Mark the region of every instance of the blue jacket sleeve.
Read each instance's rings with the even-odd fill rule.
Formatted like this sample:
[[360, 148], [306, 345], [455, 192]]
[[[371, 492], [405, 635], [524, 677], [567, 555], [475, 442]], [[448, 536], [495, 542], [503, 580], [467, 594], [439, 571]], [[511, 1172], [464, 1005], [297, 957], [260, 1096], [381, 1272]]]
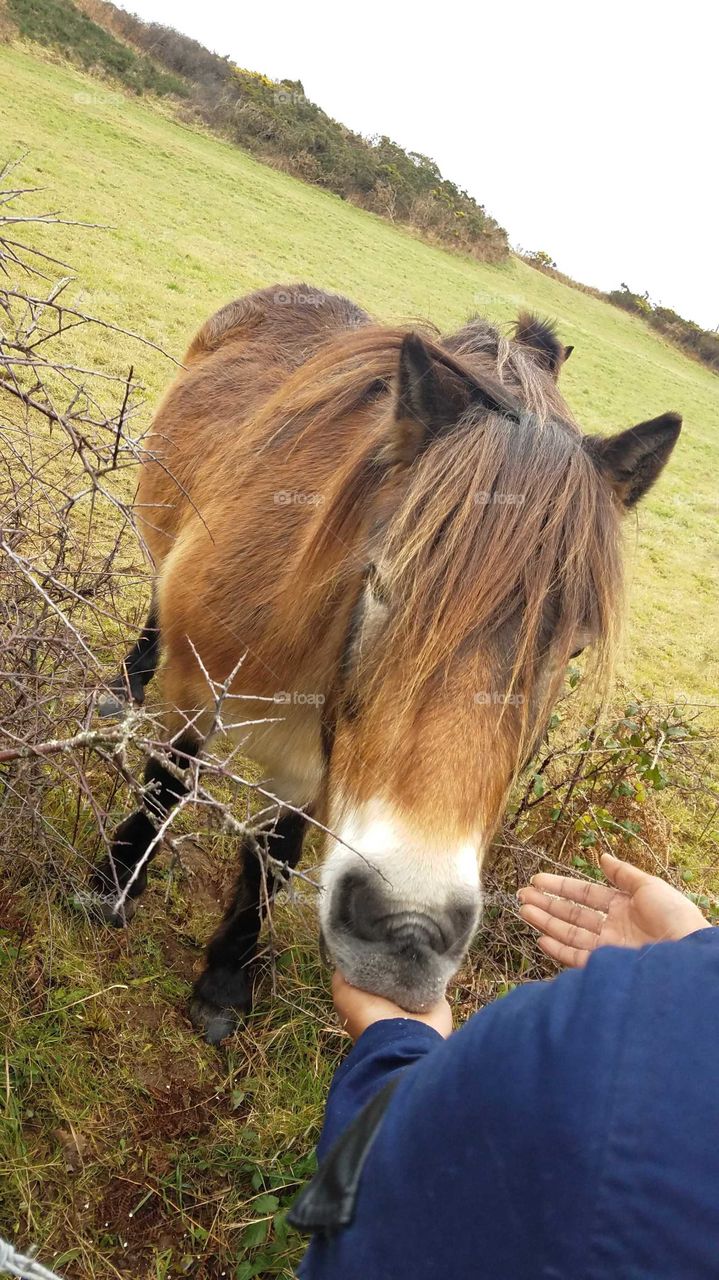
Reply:
[[444, 1042], [439, 1033], [425, 1024], [406, 1018], [380, 1020], [371, 1025], [359, 1038], [348, 1056], [335, 1074], [329, 1092], [322, 1132], [317, 1149], [318, 1160], [322, 1160], [336, 1140], [370, 1099], [399, 1072], [420, 1059]]
[[361, 1176], [354, 1218], [342, 1229], [316, 1232], [298, 1273], [305, 1280], [388, 1280], [510, 1276], [515, 1280], [583, 1275], [588, 1280], [630, 1275], [641, 1280], [675, 1280], [678, 1274], [715, 1280], [718, 1216], [712, 1197], [719, 1182], [719, 1146], [706, 1138], [719, 1130], [719, 1094], [715, 1087], [719, 1023], [713, 1016], [719, 984], [719, 930], [706, 930], [680, 942], [661, 943], [635, 951], [606, 947], [595, 952], [585, 969], [565, 972], [548, 982], [527, 984], [481, 1011], [446, 1041], [422, 1024], [399, 1020], [376, 1024], [365, 1032], [337, 1074], [329, 1098], [319, 1159], [362, 1107], [398, 1070], [402, 1073], [374, 1139]]

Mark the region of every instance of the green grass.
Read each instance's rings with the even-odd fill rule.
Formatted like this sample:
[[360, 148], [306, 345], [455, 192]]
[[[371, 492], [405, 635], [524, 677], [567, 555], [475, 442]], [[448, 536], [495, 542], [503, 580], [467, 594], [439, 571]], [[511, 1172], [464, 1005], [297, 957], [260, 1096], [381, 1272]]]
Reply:
[[62, 906], [54, 885], [46, 885], [49, 911], [33, 902], [31, 932], [18, 930], [15, 909], [24, 916], [29, 905], [21, 893], [2, 901], [5, 926], [0, 936], [0, 963], [7, 1084], [3, 1089], [0, 1152], [0, 1232], [20, 1244], [43, 1243], [43, 1257], [69, 1277], [194, 1275], [213, 1279], [253, 1260], [251, 1274], [289, 1276], [299, 1248], [296, 1235], [288, 1241], [282, 1213], [312, 1169], [317, 1120], [343, 1040], [329, 1023], [309, 913], [303, 926], [295, 908], [290, 932], [287, 906], [275, 914], [279, 934], [295, 936], [276, 956], [280, 998], [264, 1001], [233, 1048], [221, 1055], [194, 1037], [184, 1015], [188, 984], [206, 933], [206, 917], [193, 906], [197, 884], [184, 881], [165, 906], [162, 875], [151, 890], [137, 928], [124, 935], [104, 932]]
[[[313, 911], [285, 905], [277, 912], [277, 992], [271, 999], [268, 973], [251, 1026], [221, 1055], [196, 1040], [184, 1016], [184, 1004], [217, 903], [218, 887], [231, 876], [232, 850], [214, 849], [215, 869], [189, 865], [168, 887], [168, 869], [158, 871], [138, 917], [126, 934], [91, 926], [70, 904], [67, 887], [78, 879], [78, 862], [70, 850], [57, 865], [39, 869], [16, 854], [8, 863], [0, 908], [0, 988], [8, 1032], [7, 1073], [0, 1094], [4, 1122], [0, 1153], [0, 1230], [25, 1245], [35, 1241], [68, 1277], [214, 1277], [290, 1276], [301, 1247], [282, 1227], [282, 1209], [308, 1171], [329, 1078], [345, 1042], [332, 1025], [315, 943]], [[564, 375], [565, 393], [586, 431], [612, 431], [672, 408], [685, 414], [685, 432], [669, 472], [626, 530], [631, 566], [631, 619], [622, 669], [622, 682], [655, 697], [710, 699], [717, 688], [716, 476], [719, 469], [719, 385], [715, 376], [659, 339], [642, 322], [549, 278], [514, 258], [500, 268], [449, 255], [340, 200], [262, 166], [232, 146], [174, 121], [166, 108], [125, 95], [32, 52], [0, 47], [0, 129], [3, 157], [28, 151], [21, 180], [47, 189], [34, 204], [107, 229], [53, 228], [46, 243], [73, 265], [76, 305], [144, 334], [179, 357], [197, 324], [228, 298], [274, 281], [299, 279], [347, 293], [383, 320], [430, 319], [444, 329], [480, 310], [504, 326], [525, 306], [559, 319], [563, 339], [577, 347]], [[152, 405], [173, 371], [160, 355], [131, 343], [107, 331], [78, 329], [76, 362], [116, 372], [134, 363]], [[471, 1003], [532, 974], [515, 935], [498, 935], [489, 912], [488, 936], [479, 945], [483, 974], [466, 974], [456, 998]], [[58, 794], [58, 822], [62, 823], [67, 798]]]

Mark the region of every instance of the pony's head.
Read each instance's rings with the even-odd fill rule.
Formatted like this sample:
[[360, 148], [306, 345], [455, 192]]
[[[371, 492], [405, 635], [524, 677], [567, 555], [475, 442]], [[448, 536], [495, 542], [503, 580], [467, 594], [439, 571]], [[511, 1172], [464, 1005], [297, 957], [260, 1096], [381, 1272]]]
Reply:
[[418, 1011], [437, 999], [460, 962], [479, 918], [481, 861], [502, 814], [510, 786], [540, 740], [569, 659], [590, 645], [605, 673], [615, 644], [622, 599], [620, 536], [622, 514], [642, 497], [659, 475], [677, 439], [682, 420], [671, 413], [607, 438], [582, 436], [557, 389], [556, 376], [566, 353], [548, 327], [522, 316], [511, 344], [480, 321], [441, 343], [415, 333], [398, 335], [392, 349], [394, 372], [371, 383], [372, 417], [362, 455], [354, 457], [325, 504], [309, 562], [331, 552], [335, 599], [350, 599], [336, 687], [325, 711], [325, 822], [330, 831], [322, 875], [321, 926], [327, 949], [350, 982]]

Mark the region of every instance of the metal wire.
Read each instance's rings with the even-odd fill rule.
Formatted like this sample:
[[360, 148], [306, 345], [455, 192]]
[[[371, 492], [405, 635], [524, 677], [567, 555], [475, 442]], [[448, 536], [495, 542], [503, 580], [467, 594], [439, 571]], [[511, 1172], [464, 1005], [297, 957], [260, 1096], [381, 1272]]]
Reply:
[[63, 1280], [56, 1273], [47, 1269], [33, 1258], [19, 1253], [11, 1243], [0, 1237], [0, 1274], [5, 1274], [25, 1280]]

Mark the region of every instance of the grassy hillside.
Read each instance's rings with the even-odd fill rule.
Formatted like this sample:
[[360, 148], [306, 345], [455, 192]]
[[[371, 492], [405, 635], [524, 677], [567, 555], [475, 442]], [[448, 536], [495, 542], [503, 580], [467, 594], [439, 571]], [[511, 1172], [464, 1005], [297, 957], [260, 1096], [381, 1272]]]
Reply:
[[[0, 884], [0, 1012], [8, 1017], [8, 1074], [0, 1102], [0, 1233], [43, 1245], [43, 1257], [71, 1278], [153, 1280], [182, 1274], [205, 1280], [290, 1277], [301, 1247], [283, 1224], [282, 1208], [307, 1173], [328, 1081], [345, 1041], [331, 1021], [318, 960], [313, 909], [283, 905], [276, 914], [278, 984], [271, 1002], [266, 979], [250, 1028], [221, 1055], [196, 1040], [183, 1016], [188, 987], [218, 908], [219, 885], [232, 874], [233, 848], [189, 852], [182, 869], [159, 868], [131, 930], [121, 934], [91, 924], [62, 893], [79, 863], [70, 809], [53, 815], [62, 833], [57, 863], [40, 868], [13, 849]], [[713, 374], [664, 343], [638, 319], [567, 287], [516, 259], [491, 267], [434, 249], [351, 205], [262, 166], [232, 146], [179, 125], [155, 106], [33, 54], [0, 46], [0, 132], [3, 156], [27, 152], [22, 183], [46, 188], [34, 204], [106, 229], [53, 228], [46, 243], [78, 276], [77, 305], [147, 336], [179, 357], [197, 323], [230, 297], [277, 280], [299, 279], [347, 293], [383, 320], [429, 318], [441, 327], [456, 325], [476, 310], [507, 326], [522, 306], [555, 317], [575, 351], [563, 378], [569, 400], [585, 430], [611, 431], [672, 408], [684, 412], [686, 430], [671, 469], [626, 532], [631, 566], [631, 622], [621, 674], [626, 684], [659, 697], [711, 700], [717, 687], [717, 477], [719, 458], [719, 384]], [[486, 931], [454, 997], [468, 1009], [520, 978], [539, 976], [522, 950], [521, 933], [508, 908], [491, 907]], [[137, 345], [112, 332], [77, 329], [76, 363], [117, 372], [134, 363], [148, 390], [148, 411], [172, 372], [166, 359], [145, 347], [139, 369]], [[89, 857], [95, 840], [91, 813], [79, 833]]]
[[332, 118], [307, 98], [300, 80], [275, 82], [260, 72], [244, 69], [169, 27], [147, 22], [104, 0], [4, 0], [10, 21], [15, 21], [21, 34], [100, 76], [107, 76], [138, 92], [173, 93], [184, 100], [185, 114], [264, 161], [399, 223], [421, 229], [429, 241], [463, 249], [485, 262], [505, 260], [509, 250], [506, 232], [476, 200], [443, 175], [431, 158], [404, 150], [385, 136], [367, 139]]

